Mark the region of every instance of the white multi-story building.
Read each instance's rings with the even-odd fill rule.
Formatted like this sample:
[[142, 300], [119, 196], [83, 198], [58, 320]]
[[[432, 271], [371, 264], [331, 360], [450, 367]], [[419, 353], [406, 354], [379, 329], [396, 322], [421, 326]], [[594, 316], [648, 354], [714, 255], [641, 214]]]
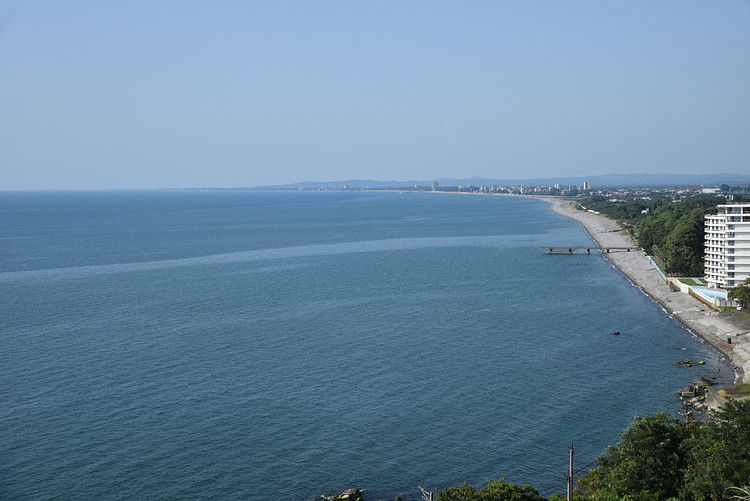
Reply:
[[705, 239], [704, 243], [705, 257], [705, 277], [710, 288], [721, 288], [728, 289], [740, 284], [750, 275], [750, 203], [735, 203], [724, 205], [718, 205], [718, 214], [705, 216]]

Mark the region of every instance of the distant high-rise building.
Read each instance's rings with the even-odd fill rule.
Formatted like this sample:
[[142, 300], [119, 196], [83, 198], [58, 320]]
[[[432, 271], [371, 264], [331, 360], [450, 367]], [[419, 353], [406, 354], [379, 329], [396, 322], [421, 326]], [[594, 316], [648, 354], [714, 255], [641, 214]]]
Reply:
[[583, 189], [584, 191], [593, 189], [592, 188], [592, 186], [591, 182], [585, 181], [584, 181], [583, 185]]
[[431, 187], [432, 191], [437, 191], [438, 186], [438, 182], [436, 181], [432, 181]]
[[718, 205], [718, 214], [705, 216], [704, 221], [705, 239], [704, 243], [705, 261], [705, 278], [710, 288], [731, 288], [742, 283], [750, 274], [750, 203], [734, 203], [736, 204]]

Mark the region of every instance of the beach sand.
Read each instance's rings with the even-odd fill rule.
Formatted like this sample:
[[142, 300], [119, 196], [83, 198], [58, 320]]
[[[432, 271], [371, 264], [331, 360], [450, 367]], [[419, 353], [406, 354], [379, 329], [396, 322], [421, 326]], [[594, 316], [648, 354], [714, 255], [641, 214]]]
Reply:
[[[636, 285], [661, 305], [687, 328], [707, 341], [728, 358], [738, 371], [738, 382], [750, 382], [750, 328], [727, 313], [717, 313], [687, 293], [671, 291], [665, 281], [642, 251], [613, 251], [602, 255], [607, 259]], [[603, 216], [577, 209], [572, 201], [551, 197], [534, 197], [548, 202], [554, 212], [579, 222], [600, 247], [630, 247], [635, 245], [631, 237], [622, 231], [617, 222]], [[551, 246], [565, 243], [551, 242]], [[726, 341], [731, 337], [731, 344]]]

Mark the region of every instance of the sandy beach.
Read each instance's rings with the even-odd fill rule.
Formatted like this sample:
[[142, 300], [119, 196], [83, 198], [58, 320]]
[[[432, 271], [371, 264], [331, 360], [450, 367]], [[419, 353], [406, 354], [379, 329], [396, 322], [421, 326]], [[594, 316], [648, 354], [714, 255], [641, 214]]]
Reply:
[[[717, 313], [687, 293], [671, 291], [667, 284], [642, 251], [614, 251], [602, 254], [607, 259], [636, 285], [661, 305], [687, 328], [707, 341], [728, 358], [738, 371], [738, 382], [747, 381], [750, 377], [750, 331], [748, 327], [727, 314]], [[551, 210], [559, 214], [573, 219], [579, 222], [600, 247], [629, 247], [635, 245], [630, 236], [622, 232], [617, 222], [600, 215], [576, 209], [572, 201], [551, 197], [535, 197], [550, 203]]]

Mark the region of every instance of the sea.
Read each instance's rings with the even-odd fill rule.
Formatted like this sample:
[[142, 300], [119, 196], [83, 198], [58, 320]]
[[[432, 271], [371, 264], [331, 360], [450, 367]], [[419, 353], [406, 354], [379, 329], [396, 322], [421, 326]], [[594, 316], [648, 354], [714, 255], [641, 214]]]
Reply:
[[[594, 461], [635, 417], [664, 411], [676, 417], [683, 407], [676, 390], [701, 375], [731, 385], [735, 374], [715, 350], [681, 325], [599, 254], [548, 255], [542, 245], [591, 246], [592, 239], [577, 222], [553, 213], [544, 201], [517, 197], [401, 192], [291, 192], [188, 190], [182, 191], [0, 192], [0, 498], [16, 500], [211, 500], [312, 501], [356, 486], [368, 500], [420, 500], [419, 486], [431, 490], [498, 479], [534, 486], [543, 496], [565, 492], [570, 446], [574, 447], [575, 470]], [[706, 361], [689, 368], [672, 364], [686, 358]]]

